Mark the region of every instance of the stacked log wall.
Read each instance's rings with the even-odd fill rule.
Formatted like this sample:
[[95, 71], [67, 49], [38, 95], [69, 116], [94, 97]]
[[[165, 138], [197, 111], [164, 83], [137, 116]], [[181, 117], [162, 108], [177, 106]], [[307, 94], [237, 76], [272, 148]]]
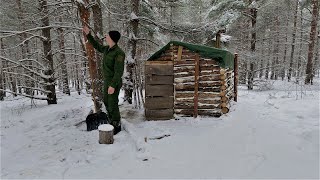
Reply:
[[231, 100], [234, 96], [234, 75], [233, 70], [229, 69], [225, 69], [221, 68], [220, 72], [221, 80], [221, 92], [223, 92], [221, 98], [221, 111], [223, 114], [228, 113], [231, 105], [230, 102]]
[[[177, 114], [185, 116], [194, 116], [198, 115], [213, 116], [221, 116], [222, 111], [222, 103], [226, 102], [224, 97], [222, 102], [222, 98], [226, 95], [226, 86], [225, 89], [221, 89], [223, 84], [222, 83], [220, 71], [221, 69], [218, 63], [214, 59], [200, 57], [200, 55], [196, 53], [190, 51], [182, 47], [182, 53], [180, 58], [179, 55], [179, 46], [173, 46], [164, 53], [167, 55], [171, 54], [173, 56], [174, 66], [174, 91], [175, 89], [174, 112]], [[196, 59], [199, 56], [199, 74], [196, 82]], [[197, 89], [198, 93], [195, 93], [195, 89]], [[195, 108], [197, 108], [197, 112], [194, 112]], [[197, 98], [197, 102], [195, 102], [195, 98]], [[198, 86], [196, 86], [198, 82]]]

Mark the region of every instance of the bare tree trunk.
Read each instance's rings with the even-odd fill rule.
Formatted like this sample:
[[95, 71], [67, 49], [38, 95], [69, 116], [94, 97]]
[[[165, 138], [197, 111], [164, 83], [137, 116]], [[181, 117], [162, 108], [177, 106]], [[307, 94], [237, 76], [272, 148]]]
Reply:
[[300, 12], [300, 43], [298, 57], [297, 67], [296, 70], [297, 68], [296, 73], [296, 81], [298, 82], [300, 78], [301, 74], [301, 61], [302, 53], [303, 37], [303, 29], [304, 31], [303, 22], [303, 11], [301, 7]]
[[279, 46], [280, 42], [279, 38], [280, 34], [279, 29], [279, 17], [276, 17], [275, 20], [275, 31], [277, 35], [276, 38], [275, 36], [276, 41], [273, 53], [272, 70], [271, 79], [273, 80], [277, 80], [278, 78], [278, 73], [279, 57]]
[[[285, 47], [284, 51], [284, 55], [283, 62], [280, 64], [282, 64], [281, 73], [281, 77], [282, 81], [283, 81], [285, 77], [286, 66], [287, 62], [286, 64], [287, 51], [288, 47], [287, 45], [288, 39], [288, 33], [286, 33], [285, 38], [285, 42], [284, 47]], [[288, 32], [289, 28], [288, 29], [289, 25], [289, 16], [288, 18], [289, 14], [287, 17], [286, 30], [286, 32]]]
[[[89, 71], [91, 79], [92, 84], [91, 85], [93, 90], [92, 93], [94, 103], [95, 111], [96, 112], [100, 112], [101, 110], [101, 106], [99, 106], [98, 98], [97, 95], [99, 94], [99, 90], [96, 85], [97, 73], [97, 65], [95, 61], [95, 52], [93, 47], [87, 40], [86, 35], [84, 35], [85, 49], [86, 54], [88, 58], [89, 64]], [[84, 6], [86, 5], [78, 2], [78, 8], [80, 15], [80, 17], [82, 21], [82, 25], [84, 26], [88, 24], [89, 24], [89, 20], [90, 14], [89, 10]], [[89, 0], [85, 0], [85, 4], [89, 4]]]
[[[113, 29], [112, 24], [111, 14], [108, 10], [108, 17], [107, 15], [108, 19], [107, 17], [108, 22], [107, 20], [108, 23], [107, 28], [108, 26], [109, 30], [112, 30]], [[110, 4], [111, 4], [111, 1], [113, 0], [108, 0], [107, 3]]]
[[254, 63], [256, 58], [255, 53], [256, 47], [255, 49], [256, 39], [256, 26], [257, 10], [256, 8], [252, 8], [250, 9], [251, 17], [251, 24], [252, 28], [251, 39], [251, 52], [255, 59], [254, 60], [250, 60], [250, 67], [248, 79], [248, 90], [252, 90], [253, 89], [254, 71]]
[[[131, 19], [130, 23], [131, 25], [129, 37], [130, 37], [129, 41], [130, 51], [130, 56], [129, 61], [126, 62], [126, 68], [127, 74], [125, 78], [126, 79], [126, 83], [124, 85], [125, 94], [124, 101], [130, 103], [128, 104], [132, 104], [133, 84], [133, 77], [134, 66], [136, 66], [136, 58], [137, 42], [136, 38], [138, 33], [138, 27], [139, 23], [138, 19]], [[139, 6], [140, 0], [131, 0], [132, 6], [132, 13], [134, 13], [136, 15], [140, 14], [139, 13]]]
[[47, 94], [48, 101], [47, 99], [48, 104], [57, 104], [57, 100], [55, 90], [55, 82], [53, 64], [53, 57], [51, 43], [51, 37], [49, 23], [49, 15], [47, 3], [47, 0], [39, 0], [40, 8], [40, 10], [43, 14], [41, 19], [43, 27], [47, 27], [42, 29], [42, 35], [47, 39], [43, 40], [42, 39], [43, 45], [44, 57], [45, 57], [47, 64], [47, 68], [44, 73], [44, 74], [49, 77], [45, 79], [45, 80], [47, 84], [45, 89], [51, 92]]
[[270, 61], [272, 65], [273, 61], [273, 56], [272, 52], [274, 44], [273, 41], [274, 40], [270, 37], [272, 36], [271, 34], [267, 34], [266, 38], [269, 39], [267, 44], [270, 44], [266, 47], [268, 47], [268, 52], [269, 56], [267, 61], [265, 73], [265, 78], [266, 80], [269, 79], [270, 67]]
[[[247, 62], [244, 57], [245, 56], [238, 56], [243, 58], [244, 59], [239, 58], [239, 84], [246, 84], [247, 76]], [[249, 33], [241, 32], [240, 35], [240, 40], [244, 45], [240, 47], [237, 48], [239, 48], [238, 51], [244, 51], [242, 50], [247, 49], [247, 40], [249, 39], [248, 34]], [[238, 25], [238, 29], [242, 31], [248, 27], [250, 22], [243, 20], [241, 21], [240, 21]]]
[[76, 87], [75, 85], [76, 90], [78, 93], [79, 96], [81, 93], [81, 89], [83, 88], [80, 88], [80, 84], [83, 82], [80, 81], [79, 74], [79, 70], [81, 66], [80, 67], [80, 63], [78, 63], [77, 57], [75, 55], [77, 52], [76, 40], [75, 35], [73, 41], [74, 52], [73, 59], [75, 63], [75, 71]]
[[317, 71], [318, 71], [318, 77], [319, 75], [319, 63], [320, 65], [319, 60], [319, 56], [320, 42], [319, 43], [320, 39], [320, 32], [318, 29], [318, 36], [316, 45], [316, 49], [319, 49], [317, 50], [316, 51], [314, 60], [314, 64], [313, 73], [315, 76]]
[[288, 79], [289, 83], [290, 82], [292, 74], [293, 63], [293, 59], [295, 48], [296, 33], [297, 27], [297, 16], [299, 1], [296, 1], [296, 5], [294, 13], [294, 24], [292, 38], [291, 48], [290, 61], [289, 70], [287, 75]]
[[313, 58], [313, 54], [315, 43], [316, 32], [318, 16], [319, 15], [318, 10], [318, 0], [312, 0], [313, 7], [312, 14], [312, 20], [311, 25], [309, 42], [308, 53], [308, 60], [306, 69], [306, 73], [305, 84], [310, 84], [310, 82], [312, 86], [313, 82], [313, 75], [314, 77], [313, 70], [313, 66], [312, 68], [313, 63], [312, 62]]
[[[16, 97], [17, 95], [17, 79], [13, 74], [9, 74], [7, 75], [8, 77], [8, 82], [9, 88], [13, 95], [14, 96]], [[9, 67], [10, 63], [9, 64], [6, 60], [5, 62], [6, 62], [7, 71], [10, 72], [15, 72], [15, 69], [13, 67]], [[14, 57], [13, 52], [11, 51], [9, 51], [9, 57]], [[5, 49], [6, 48], [3, 44], [3, 48]]]
[[265, 59], [265, 54], [264, 56], [265, 51], [264, 47], [265, 49], [265, 37], [262, 41], [261, 48], [260, 63], [260, 67], [259, 78], [261, 79], [263, 75], [263, 66]]
[[[60, 57], [60, 63], [59, 63], [61, 67], [62, 79], [62, 85], [63, 93], [69, 95], [70, 95], [69, 81], [67, 68], [65, 52], [65, 45], [64, 30], [62, 28], [58, 28], [57, 31], [58, 31], [59, 39]], [[59, 20], [59, 22], [62, 23], [62, 18], [60, 15]]]
[[[24, 92], [29, 95], [33, 95], [33, 89], [32, 91], [33, 85], [32, 80], [31, 80], [27, 78], [23, 77], [23, 79], [21, 78], [19, 78], [19, 93], [23, 93], [21, 91], [22, 88], [20, 86], [22, 85], [22, 81], [24, 81], [25, 85], [24, 88]], [[22, 7], [21, 0], [16, 0], [16, 2], [18, 9], [18, 13], [19, 27], [21, 31], [25, 30], [26, 28], [26, 26], [24, 18], [24, 14], [25, 14]], [[25, 42], [21, 44], [22, 59], [26, 59], [28, 58], [29, 50], [29, 41], [25, 41]], [[27, 39], [27, 35], [26, 33], [22, 33], [19, 37], [21, 42], [22, 42]], [[29, 70], [23, 69], [24, 74], [26, 74], [30, 76], [33, 76], [33, 74], [28, 71]], [[26, 63], [32, 66], [32, 62], [25, 61], [28, 62]]]
[[[5, 95], [6, 97], [6, 93], [5, 93], [6, 91], [2, 91], [6, 89], [5, 81], [5, 77], [3, 72], [3, 68], [5, 68], [5, 60], [1, 58], [0, 61], [0, 101], [4, 100]], [[3, 56], [4, 56], [4, 53], [2, 53], [3, 50], [1, 49], [5, 49], [3, 47], [3, 39], [0, 39], [0, 55]]]
[[[102, 54], [96, 51], [96, 55], [97, 73], [97, 78], [95, 84], [97, 91], [96, 98], [97, 96], [97, 103], [98, 109], [101, 109], [102, 108], [103, 98], [103, 91], [102, 93], [103, 87], [102, 68]], [[103, 36], [103, 26], [102, 17], [101, 4], [100, 0], [96, 0], [93, 6], [92, 7], [93, 15], [94, 29], [95, 33], [97, 33], [101, 36]], [[98, 42], [102, 44], [102, 42], [99, 37], [97, 40]]]

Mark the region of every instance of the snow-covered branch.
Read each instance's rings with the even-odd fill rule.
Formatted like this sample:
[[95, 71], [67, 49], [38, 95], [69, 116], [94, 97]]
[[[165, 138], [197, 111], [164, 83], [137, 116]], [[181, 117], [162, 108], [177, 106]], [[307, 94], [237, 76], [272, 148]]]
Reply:
[[29, 78], [29, 79], [35, 81], [33, 82], [37, 82], [43, 85], [47, 85], [47, 84], [43, 82], [38, 80], [39, 79], [36, 79], [33, 77], [29, 75], [21, 73], [11, 72], [7, 71], [3, 71], [3, 73], [8, 74], [10, 74], [18, 76], [23, 76]]
[[18, 88], [22, 88], [34, 90], [40, 91], [45, 93], [49, 93], [51, 92], [43, 89], [31, 87], [23, 86], [17, 86]]
[[[44, 65], [40, 63], [40, 62], [35, 59], [20, 59], [22, 60], [18, 60], [18, 62], [22, 62], [20, 63], [27, 61], [29, 61], [30, 63], [30, 61], [35, 63], [41, 67], [43, 69], [45, 69]], [[27, 66], [26, 64], [25, 66]]]
[[[0, 30], [0, 33], [8, 34], [9, 32], [9, 35], [1, 36], [0, 37], [1, 38], [6, 38], [14, 36], [28, 32], [32, 31], [36, 31], [49, 28], [60, 28], [75, 29], [80, 31], [83, 29], [79, 27], [68, 26], [54, 25], [49, 25], [51, 26], [38, 27], [29, 29], [22, 31], [14, 31]], [[44, 37], [40, 38], [43, 40], [44, 40]]]
[[[136, 18], [136, 19], [144, 21], [154, 25], [155, 26], [168, 31], [173, 32], [185, 33], [189, 33], [192, 31], [189, 31], [177, 30], [173, 28], [169, 28], [162, 25], [147, 17], [144, 17], [140, 16]], [[192, 32], [194, 32], [193, 29]]]
[[22, 96], [33, 99], [44, 100], [48, 100], [48, 98], [47, 97], [35, 96], [30, 95], [26, 94], [24, 94], [16, 92], [10, 91], [11, 90], [0, 89], [2, 91], [12, 94]]
[[20, 63], [14, 61], [2, 56], [0, 56], [0, 59], [3, 59], [14, 64], [18, 65], [23, 68], [27, 70], [31, 73], [36, 74], [38, 76], [39, 76], [44, 79], [48, 79], [52, 77], [50, 76], [45, 75], [41, 73], [39, 73], [37, 72], [32, 69], [31, 69], [24, 65]]

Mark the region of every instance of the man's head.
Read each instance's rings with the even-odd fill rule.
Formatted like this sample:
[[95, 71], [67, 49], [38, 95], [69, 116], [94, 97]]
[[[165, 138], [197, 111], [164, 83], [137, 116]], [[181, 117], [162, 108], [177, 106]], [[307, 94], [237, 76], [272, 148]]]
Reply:
[[106, 40], [109, 46], [114, 46], [112, 45], [117, 44], [121, 36], [121, 34], [117, 31], [109, 31], [108, 35], [106, 36]]

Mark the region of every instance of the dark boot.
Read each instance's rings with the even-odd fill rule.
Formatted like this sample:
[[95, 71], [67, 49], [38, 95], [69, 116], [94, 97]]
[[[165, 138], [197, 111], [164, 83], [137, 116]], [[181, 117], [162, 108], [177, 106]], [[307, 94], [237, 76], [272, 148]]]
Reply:
[[121, 125], [120, 121], [113, 121], [112, 120], [111, 125], [113, 125], [114, 129], [114, 135], [115, 135], [121, 131]]
[[115, 135], [121, 131], [121, 125], [114, 127], [114, 135]]

